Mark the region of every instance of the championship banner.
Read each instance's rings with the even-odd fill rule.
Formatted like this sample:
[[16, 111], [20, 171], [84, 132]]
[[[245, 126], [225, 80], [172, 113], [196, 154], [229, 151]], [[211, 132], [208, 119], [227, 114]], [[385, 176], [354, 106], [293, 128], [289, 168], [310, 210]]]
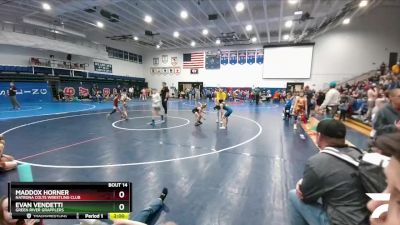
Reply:
[[247, 64], [250, 64], [251, 65], [255, 63], [255, 57], [256, 51], [254, 50], [247, 50]]
[[171, 64], [172, 66], [176, 66], [178, 64], [178, 60], [177, 57], [171, 57]]
[[153, 58], [153, 65], [159, 65], [159, 58]]
[[262, 49], [258, 49], [257, 52], [256, 62], [259, 64], [263, 64], [264, 60], [264, 50]]
[[217, 55], [206, 55], [206, 69], [220, 69], [220, 57]]
[[175, 67], [174, 70], [174, 74], [176, 75], [180, 75], [181, 71], [181, 68], [179, 67]]
[[240, 65], [244, 65], [246, 62], [246, 50], [241, 50], [239, 51], [238, 52], [238, 61]]
[[150, 71], [151, 76], [152, 75], [156, 74], [156, 68], [151, 68]]
[[[17, 88], [16, 95], [18, 101], [21, 102], [49, 102], [53, 99], [52, 98], [51, 92], [46, 82], [15, 82], [15, 87]], [[10, 102], [8, 93], [9, 91], [9, 82], [0, 82], [0, 103], [4, 103], [8, 104]]]
[[163, 64], [167, 64], [168, 62], [168, 55], [162, 55], [162, 62]]
[[161, 72], [164, 76], [165, 75], [168, 73], [168, 69], [163, 67], [161, 70], [163, 71]]
[[237, 64], [237, 51], [230, 51], [229, 56], [229, 62], [232, 66], [233, 65]]
[[225, 65], [229, 64], [228, 63], [229, 57], [229, 52], [227, 51], [221, 51], [221, 54], [220, 59], [221, 57], [220, 62], [220, 64]]

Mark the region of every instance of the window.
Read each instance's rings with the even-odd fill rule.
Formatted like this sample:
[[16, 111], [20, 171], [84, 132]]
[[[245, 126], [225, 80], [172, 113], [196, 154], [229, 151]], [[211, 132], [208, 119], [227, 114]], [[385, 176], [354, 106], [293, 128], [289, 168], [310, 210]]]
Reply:
[[117, 49], [112, 48], [110, 47], [106, 47], [106, 49], [109, 58], [113, 58], [136, 63], [142, 64], [142, 55], [138, 55], [133, 53]]
[[118, 54], [119, 54], [118, 50], [114, 49], [113, 50], [113, 58], [118, 58]]
[[113, 58], [114, 57], [113, 53], [114, 55], [114, 49], [110, 48], [107, 48], [108, 56], [108, 57]]

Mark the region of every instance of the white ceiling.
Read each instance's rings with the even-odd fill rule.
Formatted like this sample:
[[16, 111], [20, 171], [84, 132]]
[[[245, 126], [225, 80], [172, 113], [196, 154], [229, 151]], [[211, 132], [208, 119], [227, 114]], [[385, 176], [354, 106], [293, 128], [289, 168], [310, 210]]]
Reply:
[[[22, 22], [29, 20], [43, 22], [48, 25], [34, 26], [49, 29], [57, 29], [61, 27], [67, 30], [85, 34], [98, 35], [109, 37], [123, 36], [124, 41], [140, 47], [148, 47], [152, 48], [161, 41], [161, 48], [166, 49], [189, 48], [192, 41], [196, 41], [196, 47], [210, 47], [215, 46], [215, 40], [222, 37], [224, 33], [236, 32], [228, 36], [235, 35], [240, 41], [226, 42], [221, 44], [226, 45], [251, 44], [251, 37], [257, 37], [257, 44], [262, 44], [283, 42], [283, 35], [288, 34], [292, 37], [290, 41], [308, 40], [312, 37], [327, 31], [342, 21], [343, 17], [357, 16], [368, 11], [379, 4], [387, 4], [400, 5], [400, 0], [370, 0], [366, 8], [358, 8], [359, 0], [300, 0], [296, 5], [289, 4], [287, 0], [243, 0], [246, 8], [241, 12], [236, 12], [235, 8], [236, 0], [47, 0], [53, 9], [49, 11], [42, 10], [42, 0], [0, 0], [0, 20], [26, 26], [32, 26]], [[295, 21], [300, 18], [293, 13], [298, 9], [310, 13], [314, 19], [303, 21]], [[119, 22], [110, 22], [99, 13], [103, 9], [119, 16]], [[185, 20], [180, 18], [180, 10], [186, 10], [190, 16]], [[152, 23], [148, 24], [143, 21], [144, 15], [150, 15], [153, 19]], [[284, 23], [288, 20], [295, 20], [292, 28], [286, 28]], [[218, 14], [218, 20], [208, 20], [208, 14]], [[152, 37], [145, 35], [145, 29], [159, 34]], [[96, 7], [96, 12], [90, 13], [83, 11], [84, 9]], [[104, 22], [104, 28], [95, 27], [97, 21]], [[250, 23], [253, 27], [253, 31], [246, 31], [245, 26]], [[202, 31], [205, 27], [210, 33], [206, 36], [202, 35]], [[177, 30], [180, 34], [179, 38], [174, 38], [172, 34]], [[138, 36], [140, 41], [133, 41], [132, 36]]]

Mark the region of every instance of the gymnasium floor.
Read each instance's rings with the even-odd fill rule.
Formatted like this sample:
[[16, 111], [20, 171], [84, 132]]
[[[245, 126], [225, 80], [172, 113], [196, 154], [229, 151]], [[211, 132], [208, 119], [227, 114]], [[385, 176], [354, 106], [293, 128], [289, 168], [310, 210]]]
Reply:
[[[194, 118], [191, 110], [195, 102], [179, 101], [170, 101], [167, 123], [160, 124], [154, 129], [147, 124], [151, 119], [151, 102], [130, 102], [130, 121], [119, 121], [119, 114], [114, 114], [109, 121], [105, 118], [111, 107], [111, 103], [69, 103], [35, 104], [26, 105], [20, 112], [9, 112], [8, 106], [0, 106], [0, 132], [5, 133], [6, 141], [6, 151], [20, 161], [31, 163], [35, 181], [133, 181], [133, 210], [136, 212], [146, 206], [149, 201], [158, 196], [163, 186], [169, 187], [169, 195], [166, 200], [166, 206], [154, 224], [162, 224], [167, 221], [173, 221], [180, 225], [198, 225], [287, 224], [286, 208], [288, 191], [302, 175], [304, 164], [317, 150], [311, 139], [302, 140], [292, 128], [292, 123], [281, 119], [282, 106], [265, 103], [259, 106], [237, 103], [232, 105], [234, 111], [227, 130], [217, 130], [216, 114], [209, 108], [204, 124], [198, 128], [194, 126]], [[17, 171], [0, 173], [0, 195], [7, 195], [6, 182], [18, 180]], [[348, 139], [355, 144], [365, 144], [366, 137], [350, 129]], [[45, 224], [77, 224], [77, 221], [50, 221]]]

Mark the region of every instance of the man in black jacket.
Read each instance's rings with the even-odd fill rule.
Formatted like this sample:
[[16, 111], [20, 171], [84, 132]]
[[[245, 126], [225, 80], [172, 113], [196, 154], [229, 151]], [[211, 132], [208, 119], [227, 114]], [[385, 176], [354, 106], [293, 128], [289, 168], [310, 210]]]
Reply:
[[[367, 225], [369, 220], [369, 212], [366, 206], [368, 199], [358, 175], [355, 167], [340, 159], [327, 153], [320, 152], [309, 159], [305, 167], [303, 178], [296, 184], [296, 190], [289, 191], [289, 217], [292, 225]], [[321, 150], [329, 148], [333, 148], [344, 154], [348, 155], [354, 158], [359, 157], [361, 153], [345, 144], [346, 129], [343, 123], [332, 119], [327, 119], [320, 122], [317, 127], [317, 142], [318, 146]]]
[[20, 106], [19, 102], [18, 102], [16, 97], [17, 91], [17, 89], [14, 83], [15, 82], [10, 82], [9, 95], [10, 100], [13, 108], [13, 110], [19, 110], [21, 106]]
[[167, 115], [167, 111], [169, 95], [169, 90], [166, 84], [166, 82], [162, 82], [162, 88], [160, 93], [162, 101], [162, 105], [164, 109], [165, 115], [165, 116]]
[[374, 129], [376, 130], [376, 136], [378, 136], [386, 133], [390, 133], [399, 132], [400, 130], [400, 89], [397, 88], [390, 91], [389, 94], [390, 103], [388, 104], [377, 112], [375, 120], [373, 124]]

